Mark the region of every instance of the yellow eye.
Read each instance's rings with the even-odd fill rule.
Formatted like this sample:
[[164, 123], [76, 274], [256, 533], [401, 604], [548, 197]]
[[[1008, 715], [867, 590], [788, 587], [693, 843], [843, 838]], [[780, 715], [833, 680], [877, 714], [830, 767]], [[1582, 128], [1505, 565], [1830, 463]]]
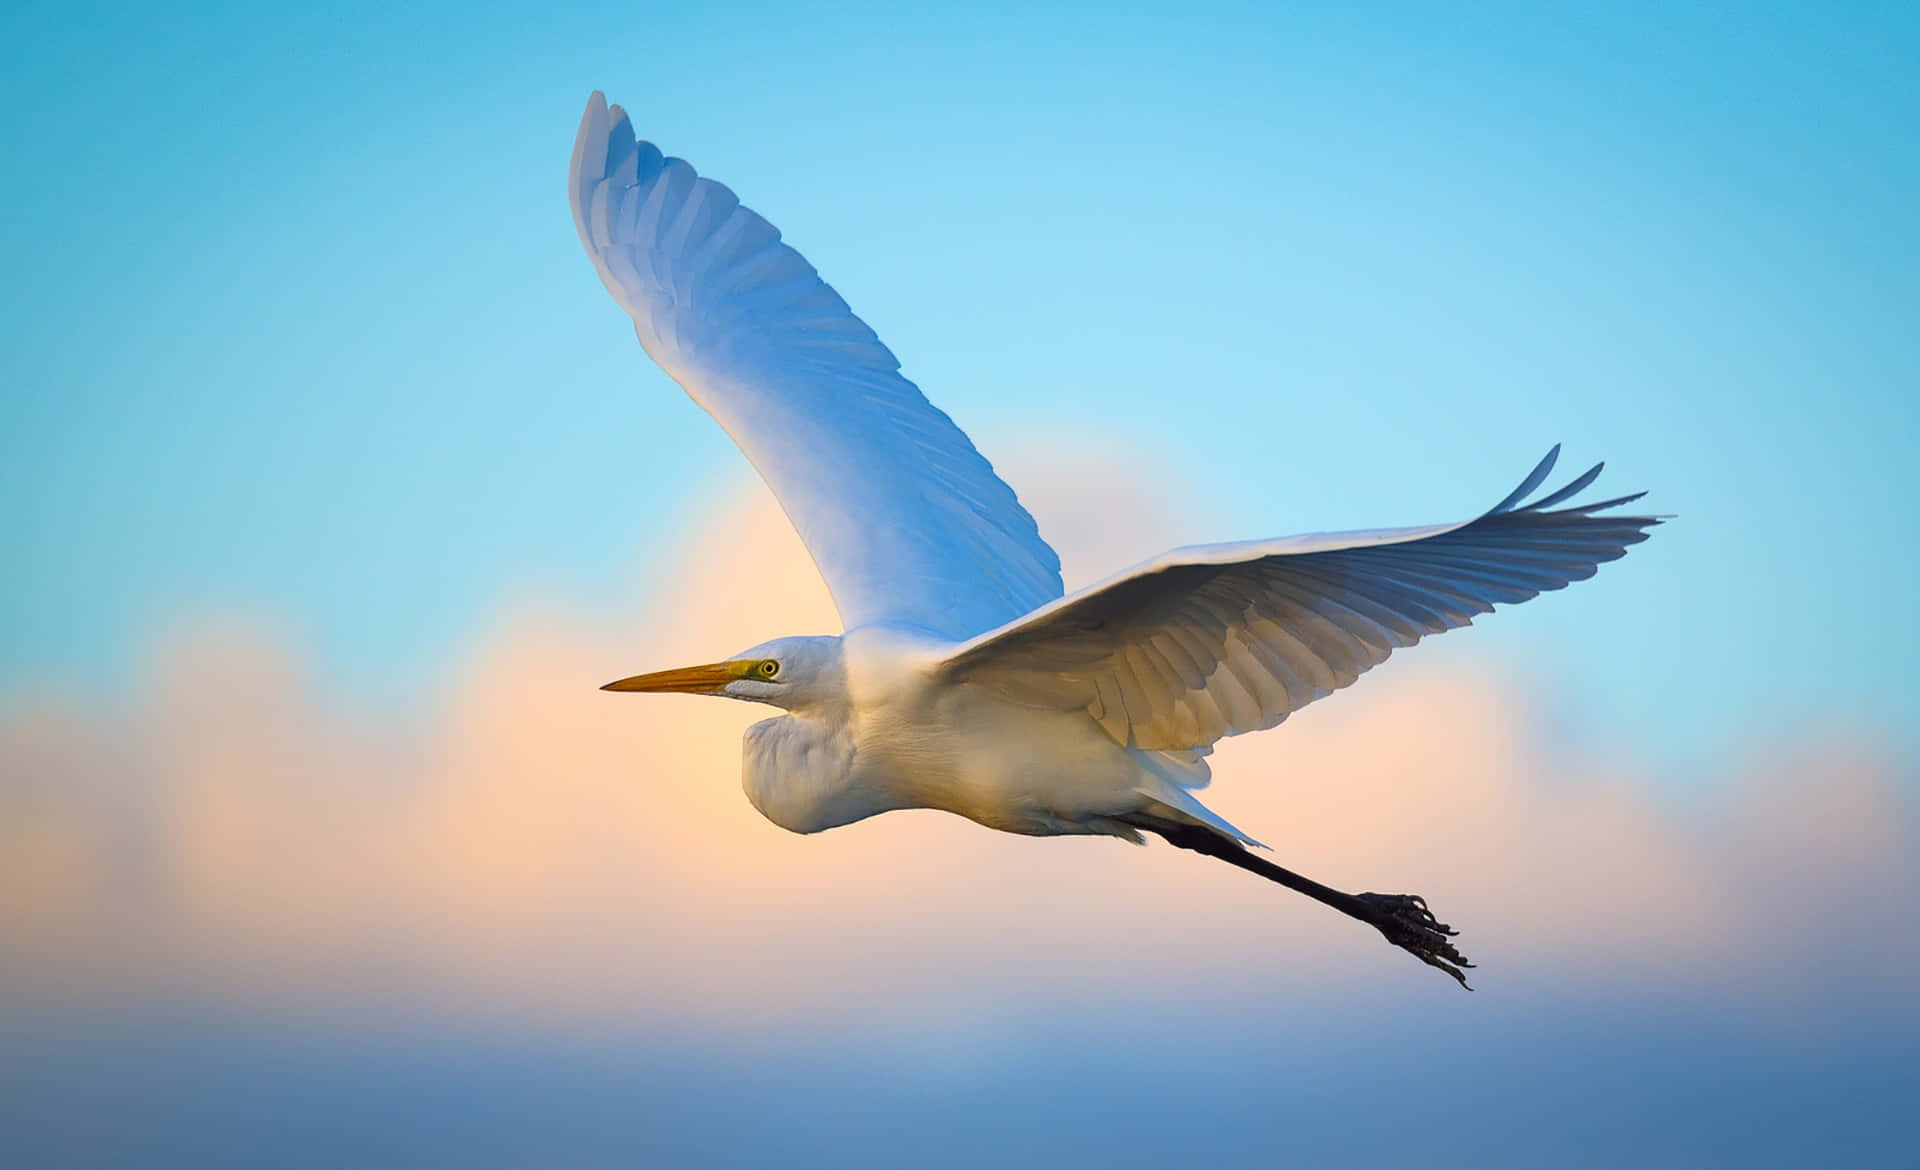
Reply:
[[779, 671], [779, 664], [774, 660], [763, 660], [756, 667], [757, 673], [764, 679], [773, 679]]

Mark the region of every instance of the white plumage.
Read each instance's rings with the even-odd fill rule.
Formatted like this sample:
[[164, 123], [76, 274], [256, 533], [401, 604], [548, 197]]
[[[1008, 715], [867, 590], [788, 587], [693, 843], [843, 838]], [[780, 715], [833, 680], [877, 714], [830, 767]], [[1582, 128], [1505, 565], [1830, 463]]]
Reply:
[[1033, 520], [963, 433], [898, 372], [899, 362], [767, 220], [741, 205], [729, 189], [634, 137], [625, 113], [595, 94], [583, 119], [574, 152], [572, 193], [576, 225], [605, 285], [632, 317], [641, 345], [734, 439], [772, 488], [818, 564], [847, 627], [896, 623], [957, 641], [1003, 623], [1061, 595], [1058, 558], [1041, 538]]
[[725, 428], [774, 491], [827, 581], [846, 634], [780, 639], [712, 664], [631, 677], [607, 689], [712, 694], [767, 703], [788, 711], [748, 730], [744, 787], [758, 810], [784, 828], [810, 833], [897, 808], [942, 808], [997, 829], [1034, 835], [1107, 834], [1139, 841], [1142, 830], [1264, 875], [1376, 926], [1392, 941], [1458, 978], [1465, 962], [1417, 897], [1335, 892], [1245, 851], [1250, 840], [1192, 795], [1209, 780], [1205, 755], [1218, 738], [1270, 727], [1422, 637], [1469, 623], [1474, 616], [1584, 578], [1646, 536], [1657, 517], [1602, 514], [1638, 496], [1564, 506], [1599, 475], [1597, 466], [1561, 489], [1527, 503], [1555, 466], [1557, 446], [1510, 496], [1480, 517], [1455, 524], [1180, 548], [1064, 598], [1057, 560], [1019, 500], [954, 424], [900, 374], [894, 356], [778, 232], [722, 186], [634, 137], [625, 113], [592, 95], [575, 143], [569, 191], [581, 240], [647, 353]]

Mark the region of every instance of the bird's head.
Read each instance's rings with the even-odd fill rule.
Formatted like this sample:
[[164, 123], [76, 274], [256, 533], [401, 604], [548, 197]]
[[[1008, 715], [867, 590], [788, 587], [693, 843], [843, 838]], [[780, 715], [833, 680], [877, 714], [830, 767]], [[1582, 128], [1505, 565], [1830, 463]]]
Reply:
[[802, 636], [774, 639], [751, 648], [723, 661], [632, 676], [604, 685], [601, 690], [623, 692], [704, 694], [760, 702], [792, 711], [820, 705], [845, 694], [839, 638], [831, 636]]

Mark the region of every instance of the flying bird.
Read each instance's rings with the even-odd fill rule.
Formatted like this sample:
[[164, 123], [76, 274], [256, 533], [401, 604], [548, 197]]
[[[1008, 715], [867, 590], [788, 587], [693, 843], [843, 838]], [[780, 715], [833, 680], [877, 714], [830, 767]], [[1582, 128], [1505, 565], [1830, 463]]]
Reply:
[[713, 695], [771, 705], [784, 711], [745, 732], [744, 791], [756, 809], [781, 828], [811, 834], [896, 809], [942, 809], [996, 830], [1027, 835], [1106, 835], [1140, 843], [1144, 833], [1261, 875], [1374, 927], [1389, 941], [1467, 985], [1454, 934], [1417, 895], [1341, 892], [1279, 866], [1253, 851], [1263, 846], [1200, 803], [1212, 745], [1223, 737], [1270, 728], [1421, 638], [1467, 624], [1477, 615], [1583, 579], [1645, 537], [1659, 517], [1613, 513], [1638, 495], [1576, 505], [1600, 466], [1535, 499], [1556, 463], [1557, 445], [1511, 494], [1482, 515], [1459, 523], [1181, 547], [1064, 597], [1059, 561], [1024, 507], [963, 432], [903, 376], [893, 354], [777, 230], [724, 186], [635, 136], [627, 114], [593, 93], [573, 146], [569, 191], [576, 229], [605, 286], [629, 316], [644, 351], [726, 430], [774, 492], [825, 578], [845, 633], [777, 638], [713, 663], [634, 675], [603, 690]]

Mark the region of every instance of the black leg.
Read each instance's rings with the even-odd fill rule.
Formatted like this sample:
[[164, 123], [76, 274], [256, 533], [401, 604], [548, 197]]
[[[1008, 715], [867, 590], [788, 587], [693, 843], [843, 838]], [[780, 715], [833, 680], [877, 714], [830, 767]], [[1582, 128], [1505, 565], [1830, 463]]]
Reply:
[[1252, 853], [1239, 844], [1205, 828], [1145, 815], [1129, 818], [1129, 822], [1158, 835], [1174, 846], [1215, 857], [1310, 897], [1378, 929], [1387, 940], [1456, 979], [1462, 987], [1471, 990], [1461, 970], [1473, 966], [1449, 940], [1458, 932], [1436, 919], [1418, 895], [1348, 894], [1331, 888], [1272, 863]]

